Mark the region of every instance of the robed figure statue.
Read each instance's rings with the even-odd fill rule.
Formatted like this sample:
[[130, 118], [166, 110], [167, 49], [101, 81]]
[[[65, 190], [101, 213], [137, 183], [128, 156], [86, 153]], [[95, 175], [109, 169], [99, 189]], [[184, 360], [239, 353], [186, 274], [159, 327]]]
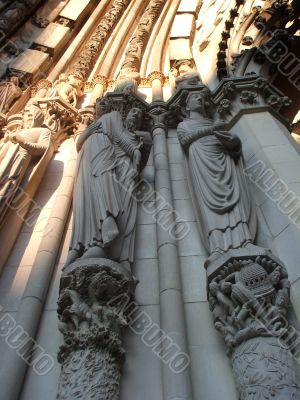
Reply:
[[178, 125], [178, 135], [180, 143], [187, 152], [187, 159], [191, 183], [197, 210], [201, 225], [203, 240], [210, 254], [209, 261], [213, 260], [232, 249], [252, 247], [256, 231], [256, 214], [248, 190], [245, 176], [243, 172], [243, 161], [241, 155], [241, 143], [239, 138], [225, 130], [221, 124], [213, 123], [213, 105], [210, 99], [210, 92], [206, 88], [201, 91], [192, 92], [188, 95], [186, 109], [190, 116]]
[[77, 141], [77, 148], [79, 152], [75, 185], [73, 199], [73, 231], [67, 265], [79, 258], [108, 258], [127, 265], [132, 264], [133, 258], [137, 202], [134, 195], [141, 158], [142, 144], [135, 134], [141, 123], [142, 111], [137, 108], [132, 108], [128, 114], [124, 123], [119, 112], [113, 111], [101, 117], [85, 129]]
[[44, 114], [38, 105], [30, 103], [26, 106], [23, 112], [21, 129], [13, 133], [6, 133], [5, 137], [0, 141], [0, 229], [3, 225], [7, 214], [9, 210], [15, 211], [22, 203], [22, 196], [29, 186], [46, 167], [53, 153], [54, 145], [54, 134], [45, 123], [45, 118]]

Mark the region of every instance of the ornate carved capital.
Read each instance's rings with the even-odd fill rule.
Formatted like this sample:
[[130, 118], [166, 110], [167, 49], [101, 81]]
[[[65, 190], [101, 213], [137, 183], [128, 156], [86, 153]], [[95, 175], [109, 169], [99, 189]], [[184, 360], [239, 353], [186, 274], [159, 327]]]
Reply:
[[102, 84], [105, 91], [107, 89], [108, 85], [108, 78], [104, 76], [99, 74], [100, 75], [96, 75], [93, 79], [93, 83], [94, 85], [98, 84]]
[[[293, 351], [295, 348], [293, 343], [297, 338], [292, 339], [289, 332], [292, 328], [288, 318], [288, 310], [290, 306], [289, 282], [287, 272], [281, 261], [268, 252], [263, 252], [258, 256], [246, 256], [246, 249], [236, 251], [232, 251], [220, 261], [216, 261], [208, 268], [208, 297], [216, 328], [222, 335], [226, 345], [228, 354], [231, 358], [234, 372], [241, 399], [248, 400], [255, 394], [257, 399], [263, 398], [270, 399], [276, 395], [278, 399], [291, 397], [300, 398], [300, 389], [296, 377], [296, 368]], [[280, 368], [283, 364], [286, 372], [280, 375]], [[288, 337], [288, 343], [284, 341]]]
[[61, 346], [58, 357], [59, 361], [62, 365], [62, 369], [59, 386], [58, 399], [63, 400], [85, 399], [90, 400], [97, 398], [115, 400], [119, 399], [119, 388], [121, 372], [125, 352], [122, 346], [121, 331], [127, 324], [127, 315], [123, 304], [132, 297], [136, 284], [131, 274], [117, 263], [107, 259], [88, 259], [78, 261], [68, 266], [61, 277], [60, 296], [58, 302], [59, 327], [64, 336], [64, 345]]
[[153, 80], [157, 79], [160, 80], [161, 84], [163, 85], [165, 81], [166, 78], [165, 78], [164, 74], [158, 71], [154, 71], [150, 73], [147, 78], [151, 85], [153, 81]]

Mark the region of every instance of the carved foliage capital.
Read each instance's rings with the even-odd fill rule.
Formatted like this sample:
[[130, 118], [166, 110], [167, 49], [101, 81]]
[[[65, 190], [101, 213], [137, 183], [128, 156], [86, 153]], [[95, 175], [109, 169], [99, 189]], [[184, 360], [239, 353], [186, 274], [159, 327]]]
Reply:
[[286, 269], [270, 256], [266, 257], [259, 256], [255, 258], [243, 259], [234, 258], [222, 266], [219, 274], [210, 281], [209, 286], [209, 300], [210, 308], [212, 312], [216, 329], [222, 334], [229, 352], [245, 341], [255, 337], [279, 337], [287, 327], [288, 323], [287, 319], [287, 310], [290, 304], [289, 293], [290, 286]]
[[123, 361], [124, 353], [121, 344], [121, 328], [127, 326], [126, 311], [122, 309], [126, 299], [131, 298], [135, 287], [135, 282], [132, 276], [121, 269], [120, 265], [112, 261], [104, 259], [97, 260], [86, 260], [86, 262], [77, 263], [69, 270], [63, 274], [61, 281], [60, 294], [58, 302], [58, 311], [60, 322], [60, 329], [64, 336], [65, 340], [65, 344], [61, 347], [59, 355], [59, 361], [63, 363], [70, 353], [82, 349], [91, 348], [103, 348], [113, 353], [120, 363]]

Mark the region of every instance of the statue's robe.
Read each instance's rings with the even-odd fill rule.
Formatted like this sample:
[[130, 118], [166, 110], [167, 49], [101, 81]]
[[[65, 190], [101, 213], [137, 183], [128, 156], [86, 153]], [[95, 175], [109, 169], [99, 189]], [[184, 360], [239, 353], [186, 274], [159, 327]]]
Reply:
[[[78, 157], [76, 179], [73, 198], [73, 229], [70, 250], [76, 250], [80, 256], [91, 247], [98, 246], [106, 249], [113, 260], [133, 262], [134, 239], [137, 205], [134, 193], [137, 174], [134, 170], [132, 161], [134, 150], [138, 148], [138, 142], [133, 134], [124, 128], [121, 116], [118, 112], [112, 112], [103, 116], [87, 128], [91, 133], [84, 142]], [[108, 216], [113, 217], [120, 233], [111, 243], [103, 243], [103, 229], [105, 229], [105, 221]]]
[[26, 194], [32, 183], [39, 174], [43, 175], [45, 169], [53, 154], [54, 147], [51, 141], [51, 131], [45, 127], [25, 129], [18, 132], [18, 134], [24, 141], [20, 144], [15, 144], [11, 142], [2, 142], [0, 148], [0, 227], [1, 227], [9, 210], [17, 211], [19, 206], [22, 207], [22, 198], [26, 199]]
[[237, 163], [216, 136], [213, 134], [212, 121], [206, 118], [196, 119], [189, 118], [178, 124], [178, 136], [181, 143], [187, 150], [187, 159], [190, 175], [190, 179], [198, 214], [201, 224], [203, 240], [210, 254], [217, 253], [223, 254], [229, 250], [243, 247], [254, 240], [256, 229], [256, 214], [251, 201], [245, 176], [243, 172], [243, 161], [241, 156]]

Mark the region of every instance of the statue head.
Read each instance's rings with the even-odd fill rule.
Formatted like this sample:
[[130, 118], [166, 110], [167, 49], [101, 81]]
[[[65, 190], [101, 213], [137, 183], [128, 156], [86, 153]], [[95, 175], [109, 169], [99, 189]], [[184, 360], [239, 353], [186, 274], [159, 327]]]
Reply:
[[186, 110], [190, 112], [192, 111], [197, 112], [204, 116], [208, 118], [212, 118], [213, 109], [213, 105], [209, 91], [206, 89], [202, 89], [204, 90], [193, 92], [191, 92], [188, 96], [186, 102]]
[[139, 129], [141, 125], [142, 121], [142, 110], [136, 107], [135, 107], [131, 109], [128, 114], [125, 121], [125, 125], [129, 131], [133, 132], [134, 131]]
[[29, 129], [37, 127], [39, 127], [43, 124], [45, 117], [42, 111], [37, 104], [33, 103], [31, 103], [26, 106], [23, 113], [23, 128], [25, 129]]
[[10, 82], [14, 84], [15, 86], [19, 86], [19, 78], [17, 76], [13, 76], [10, 78]]

